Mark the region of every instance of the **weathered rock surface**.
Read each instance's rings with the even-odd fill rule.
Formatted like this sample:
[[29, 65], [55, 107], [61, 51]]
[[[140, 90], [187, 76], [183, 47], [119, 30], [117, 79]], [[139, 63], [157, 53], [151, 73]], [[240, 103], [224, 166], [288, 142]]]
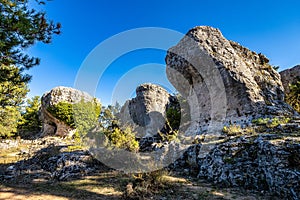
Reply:
[[20, 152], [20, 158], [24, 159], [18, 162], [6, 165], [1, 165], [0, 180], [2, 182], [14, 180], [13, 181], [23, 180], [32, 181], [35, 179], [52, 180], [66, 180], [72, 178], [79, 178], [85, 175], [95, 172], [98, 170], [107, 170], [109, 169], [91, 156], [87, 151], [80, 150], [68, 152], [68, 147], [70, 144], [57, 137], [45, 137], [34, 140], [23, 140], [19, 141], [24, 147], [27, 143], [29, 149]]
[[136, 92], [136, 97], [130, 100], [128, 100], [122, 108], [120, 117], [122, 125], [130, 125], [136, 128], [137, 133], [137, 137], [150, 137], [155, 135], [164, 127], [166, 119], [166, 111], [168, 107], [176, 103], [176, 98], [171, 95], [163, 88], [157, 85], [146, 83], [148, 84], [143, 84], [137, 87]]
[[[299, 67], [283, 73], [282, 77], [268, 64], [269, 60], [264, 55], [253, 52], [237, 43], [225, 39], [219, 30], [211, 27], [202, 26], [191, 29], [186, 35], [176, 46], [169, 49], [166, 57], [167, 71], [168, 78], [173, 85], [190, 104], [191, 125], [185, 135], [190, 136], [201, 135], [194, 138], [194, 144], [171, 167], [209, 180], [216, 184], [234, 187], [242, 187], [271, 192], [286, 199], [300, 199], [300, 163], [299, 116], [289, 105], [284, 102], [284, 90], [281, 79], [285, 82], [290, 82], [299, 73]], [[259, 127], [256, 132], [255, 126], [251, 123], [254, 118], [273, 118], [279, 116], [288, 116], [293, 118], [289, 123], [279, 125], [270, 129]], [[248, 126], [248, 131], [236, 137], [217, 133], [226, 125], [235, 123], [244, 126]], [[217, 134], [201, 134], [207, 132]]]
[[61, 87], [58, 87], [54, 88], [49, 92], [45, 93], [42, 97], [41, 102], [40, 117], [42, 121], [42, 136], [51, 135], [62, 136], [66, 136], [70, 134], [70, 133], [73, 129], [63, 122], [56, 118], [47, 111], [48, 108], [57, 104], [60, 102], [65, 102], [70, 103], [72, 104], [77, 103], [84, 99], [85, 102], [92, 101], [93, 101], [93, 97], [86, 93], [72, 88], [59, 86]]
[[291, 84], [298, 80], [300, 77], [300, 65], [298, 65], [294, 67], [293, 68], [284, 70], [280, 72], [281, 78], [282, 83], [284, 88], [285, 93], [288, 94], [290, 92], [289, 88], [289, 84]]
[[[220, 129], [226, 123], [248, 123], [254, 118], [265, 116], [288, 115], [294, 115], [294, 110], [284, 102], [284, 94], [280, 76], [268, 63], [268, 59], [264, 55], [253, 52], [235, 42], [230, 41], [224, 38], [221, 32], [217, 29], [205, 26], [192, 28], [181, 41], [175, 46], [169, 49], [166, 57], [167, 71], [168, 78], [173, 85], [189, 102], [191, 109], [191, 117], [197, 128], [204, 129], [210, 123], [220, 121], [214, 129]], [[191, 131], [196, 132], [196, 128]]]
[[171, 166], [173, 169], [182, 171], [188, 174], [192, 174], [200, 178], [204, 178], [215, 184], [228, 187], [241, 187], [249, 189], [253, 189], [263, 192], [270, 192], [284, 199], [300, 199], [300, 143], [299, 134], [294, 131], [299, 130], [299, 123], [294, 123], [295, 129], [286, 129], [281, 132], [284, 135], [274, 134], [274, 130], [269, 133], [247, 134], [221, 139], [214, 144], [210, 144], [210, 149], [207, 154], [203, 154], [203, 149], [206, 144], [204, 142], [192, 146], [184, 153], [182, 157]]

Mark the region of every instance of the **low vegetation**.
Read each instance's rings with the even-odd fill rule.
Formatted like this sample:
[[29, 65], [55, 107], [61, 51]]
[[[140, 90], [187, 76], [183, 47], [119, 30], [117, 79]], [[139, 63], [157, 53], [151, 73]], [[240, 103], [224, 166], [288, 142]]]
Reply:
[[106, 131], [105, 134], [108, 138], [112, 146], [118, 148], [128, 150], [134, 152], [138, 152], [139, 148], [139, 144], [135, 137], [136, 133], [134, 133], [130, 127], [126, 127], [125, 129], [115, 128], [111, 131]]
[[242, 133], [242, 128], [238, 125], [230, 125], [228, 126], [224, 126], [222, 131], [224, 131], [222, 132], [229, 136], [234, 136]]
[[101, 104], [95, 99], [91, 102], [86, 102], [82, 99], [79, 103], [73, 104], [71, 104], [67, 102], [60, 102], [52, 107], [48, 107], [48, 110], [53, 116], [62, 121], [71, 127], [76, 129], [75, 137], [78, 138], [85, 136], [88, 132], [88, 131], [92, 129], [96, 126], [98, 125], [98, 120], [101, 110]]
[[[200, 199], [212, 200], [225, 199], [269, 199], [265, 197], [251, 191], [245, 191], [238, 189], [225, 189], [214, 187], [209, 183], [197, 180], [190, 179], [185, 177], [162, 170], [142, 175], [127, 175], [120, 172], [112, 171], [104, 171], [94, 175], [85, 177], [84, 179], [78, 179], [67, 181], [50, 183], [42, 181], [37, 181], [30, 184], [1, 184], [0, 187], [1, 198], [6, 199], [22, 199], [33, 200], [38, 199], [49, 200], [56, 199], [60, 200], [75, 199], [79, 200], [92, 199], [101, 199], [105, 200], [118, 199], [181, 199], [189, 200]], [[270, 196], [269, 198], [275, 199]]]
[[298, 78], [298, 80], [294, 83], [289, 85], [290, 88], [290, 92], [291, 93], [287, 94], [286, 98], [286, 102], [292, 106], [299, 114], [300, 112], [300, 78]]
[[269, 118], [260, 118], [252, 120], [252, 123], [258, 125], [264, 125], [268, 128], [272, 128], [276, 127], [281, 124], [285, 124], [289, 122], [290, 120], [290, 118], [282, 117], [280, 118], [276, 117], [271, 119]]
[[27, 104], [25, 107], [25, 111], [21, 114], [21, 118], [18, 124], [18, 135], [24, 137], [28, 136], [29, 137], [36, 134], [37, 133], [41, 130], [41, 125], [42, 127], [41, 121], [39, 118], [39, 111], [41, 104], [41, 100], [39, 96], [36, 96], [31, 99], [29, 99], [27, 100]]

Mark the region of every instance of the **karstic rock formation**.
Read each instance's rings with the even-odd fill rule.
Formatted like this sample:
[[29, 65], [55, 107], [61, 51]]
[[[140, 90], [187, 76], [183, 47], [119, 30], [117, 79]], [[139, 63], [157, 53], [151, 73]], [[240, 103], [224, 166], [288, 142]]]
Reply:
[[[176, 89], [188, 100], [191, 112], [192, 123], [187, 135], [200, 135], [200, 141], [188, 148], [184, 155], [173, 164], [173, 168], [196, 174], [200, 178], [204, 178], [220, 185], [249, 188], [264, 191], [269, 191], [286, 199], [299, 199], [300, 195], [299, 185], [300, 181], [299, 164], [299, 154], [300, 150], [299, 139], [300, 122], [297, 114], [289, 105], [284, 102], [284, 89], [281, 81], [282, 77], [285, 87], [299, 74], [299, 67], [280, 73], [281, 77], [268, 63], [269, 61], [264, 55], [255, 53], [235, 42], [225, 39], [219, 30], [211, 27], [202, 26], [191, 29], [176, 46], [169, 49], [166, 57], [167, 71], [168, 78]], [[216, 141], [207, 141], [201, 133], [205, 131], [215, 132], [231, 124], [238, 124], [245, 128], [232, 135], [223, 133], [218, 136]], [[267, 125], [255, 124], [255, 118], [266, 118], [270, 119], [283, 118], [289, 119], [288, 122], [283, 122], [271, 128]]]
[[280, 72], [281, 78], [282, 83], [284, 88], [285, 93], [288, 94], [290, 92], [289, 88], [289, 84], [291, 84], [298, 80], [300, 77], [300, 65], [298, 65], [290, 69], [286, 69], [286, 70]]
[[224, 186], [243, 187], [249, 189], [254, 189], [263, 193], [268, 191], [284, 199], [299, 199], [300, 195], [300, 175], [299, 171], [300, 159], [300, 146], [298, 137], [284, 137], [273, 134], [266, 134], [264, 133], [259, 136], [246, 135], [234, 138], [218, 145], [204, 157], [200, 151], [202, 145], [198, 144], [188, 149], [182, 157], [184, 158], [175, 162], [174, 166], [175, 170], [188, 171], [200, 178], [204, 178], [216, 184]]
[[141, 85], [137, 87], [136, 92], [136, 97], [132, 99], [127, 101], [121, 110], [121, 123], [126, 125], [130, 125], [136, 127], [137, 137], [150, 137], [154, 135], [164, 127], [166, 115], [166, 111], [168, 107], [176, 102], [176, 98], [169, 94], [165, 89], [160, 86], [153, 84], [147, 83]]
[[60, 102], [66, 102], [72, 104], [77, 103], [84, 99], [85, 102], [92, 101], [93, 97], [86, 93], [72, 88], [59, 86], [61, 87], [57, 87], [53, 88], [50, 92], [45, 93], [42, 97], [41, 102], [40, 117], [42, 121], [42, 134], [43, 136], [48, 135], [65, 136], [69, 135], [72, 130], [72, 128], [68, 126], [68, 125], [56, 118], [50, 113], [48, 112], [48, 108], [57, 104]]
[[169, 49], [166, 57], [167, 71], [168, 78], [173, 85], [189, 102], [191, 109], [191, 119], [202, 129], [206, 129], [208, 123], [216, 125], [215, 129], [220, 129], [226, 123], [237, 123], [246, 124], [254, 118], [267, 116], [290, 115], [295, 114], [292, 108], [284, 102], [284, 94], [280, 76], [268, 63], [269, 61], [264, 55], [253, 52], [235, 42], [227, 40], [218, 29], [205, 26], [201, 26], [191, 29], [181, 41], [175, 46]]

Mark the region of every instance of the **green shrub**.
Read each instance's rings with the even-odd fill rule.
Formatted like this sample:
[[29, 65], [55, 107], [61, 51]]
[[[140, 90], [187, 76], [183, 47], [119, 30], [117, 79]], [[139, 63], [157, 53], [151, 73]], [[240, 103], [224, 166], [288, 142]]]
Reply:
[[267, 123], [267, 127], [269, 128], [273, 128], [281, 124], [285, 124], [289, 122], [290, 120], [290, 118], [278, 118], [276, 117], [272, 119]]
[[130, 127], [128, 127], [123, 130], [122, 130], [118, 128], [114, 128], [113, 131], [105, 133], [108, 137], [110, 142], [111, 142], [112, 146], [122, 149], [128, 150], [130, 151], [137, 152], [139, 149], [139, 144], [135, 137], [135, 134]]
[[166, 141], [170, 142], [172, 141], [179, 142], [178, 133], [179, 135], [179, 130], [173, 130], [170, 126], [168, 121], [166, 121], [166, 127], [168, 127], [170, 128], [166, 128], [168, 129], [166, 131], [168, 132], [163, 132], [163, 134], [160, 130], [158, 133], [158, 134], [163, 142]]
[[263, 125], [267, 124], [270, 120], [269, 118], [257, 118], [259, 119], [254, 119], [253, 118], [252, 123], [259, 125]]
[[103, 106], [101, 110], [100, 117], [100, 124], [103, 129], [107, 129], [112, 130], [117, 127], [118, 127], [119, 122], [118, 121], [117, 115], [120, 111], [121, 107], [116, 101], [116, 103], [113, 107], [113, 105], [108, 105], [107, 107]]
[[74, 119], [77, 130], [81, 136], [83, 136], [91, 129], [95, 127], [98, 123], [99, 117], [101, 110], [101, 104], [95, 99], [91, 102], [85, 102], [82, 100], [78, 103], [73, 105], [74, 117]]
[[59, 103], [53, 106], [47, 108], [48, 113], [49, 112], [56, 118], [73, 128], [75, 128], [74, 116], [73, 105], [67, 102], [59, 102]]
[[[139, 148], [139, 144], [135, 137], [136, 133], [132, 131], [132, 128], [128, 126], [129, 127], [124, 127], [121, 129], [119, 128], [119, 124], [118, 120], [116, 116], [120, 111], [121, 107], [117, 102], [116, 105], [109, 105], [106, 107], [103, 106], [101, 110], [99, 121], [100, 121], [99, 128], [100, 132], [92, 134], [97, 137], [102, 138], [103, 134], [109, 140], [106, 142], [104, 142], [106, 147], [106, 143], [110, 143], [111, 147], [127, 150], [134, 152], [138, 152]], [[94, 134], [98, 134], [98, 136], [96, 135]], [[101, 143], [104, 141], [100, 142]]]
[[190, 111], [190, 107], [188, 101], [178, 93], [175, 93], [174, 96], [177, 99], [173, 101], [172, 105], [167, 108], [166, 115], [167, 120], [169, 123], [169, 124], [173, 130], [179, 130], [180, 126], [188, 123], [191, 121]]
[[18, 124], [18, 134], [22, 135], [20, 136], [25, 136], [32, 135], [39, 132], [41, 129], [41, 121], [39, 118], [39, 114], [38, 114], [40, 107], [41, 103], [40, 102], [40, 97], [38, 96], [36, 96], [31, 99], [29, 99], [27, 100], [27, 104], [25, 108], [25, 112], [21, 114], [21, 119]]
[[79, 103], [73, 104], [71, 104], [67, 102], [60, 102], [57, 104], [47, 109], [53, 116], [62, 121], [71, 127], [77, 129], [76, 134], [75, 132], [75, 137], [82, 137], [86, 135], [90, 129], [94, 128], [98, 123], [98, 119], [100, 114], [101, 108], [101, 104], [95, 99], [91, 102], [86, 102], [82, 99]]
[[181, 114], [180, 110], [172, 107], [171, 107], [167, 109], [166, 113], [167, 121], [168, 121], [170, 126], [171, 126], [173, 130], [178, 130], [180, 126], [181, 118]]
[[269, 128], [273, 128], [279, 125], [280, 124], [285, 124], [289, 122], [290, 120], [290, 118], [286, 118], [284, 117], [280, 118], [276, 117], [271, 119], [269, 118], [260, 118], [252, 120], [252, 123], [259, 125], [264, 125]]
[[239, 134], [242, 133], [242, 128], [238, 125], [232, 125], [228, 126], [224, 126], [222, 131], [228, 135], [229, 136], [234, 136]]

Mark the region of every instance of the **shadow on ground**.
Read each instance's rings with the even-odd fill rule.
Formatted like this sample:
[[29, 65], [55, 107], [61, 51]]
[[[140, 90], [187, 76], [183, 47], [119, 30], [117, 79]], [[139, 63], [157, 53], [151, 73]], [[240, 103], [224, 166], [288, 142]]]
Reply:
[[9, 199], [41, 199], [45, 200], [52, 199], [149, 199], [248, 199], [269, 199], [254, 195], [248, 191], [242, 191], [239, 189], [217, 188], [204, 181], [189, 178], [166, 170], [162, 170], [146, 174], [126, 174], [111, 169], [92, 157], [89, 153], [81, 150], [72, 151], [68, 151], [68, 146], [64, 145], [55, 145], [51, 144], [29, 155], [25, 155], [16, 162], [11, 162], [4, 164], [0, 164], [0, 200]]

